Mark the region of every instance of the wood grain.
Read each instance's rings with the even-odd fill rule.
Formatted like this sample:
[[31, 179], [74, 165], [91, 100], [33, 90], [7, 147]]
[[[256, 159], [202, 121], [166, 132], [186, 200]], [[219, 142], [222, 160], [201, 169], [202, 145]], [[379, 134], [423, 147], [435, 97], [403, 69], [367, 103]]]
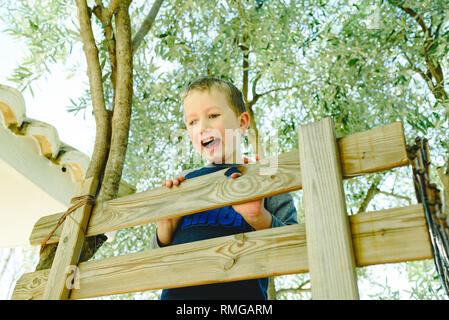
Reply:
[[301, 176], [303, 191], [303, 197], [308, 248], [309, 269], [311, 281], [312, 299], [325, 300], [331, 299], [346, 300], [359, 299], [355, 266], [355, 262], [351, 238], [351, 230], [349, 226], [349, 219], [347, 213], [339, 155], [334, 129], [334, 124], [330, 117], [322, 120], [299, 128], [299, 153], [301, 168]]
[[[61, 236], [63, 240], [58, 245], [53, 263], [52, 264], [43, 298], [47, 300], [57, 300], [69, 298], [70, 293], [66, 275], [72, 265], [77, 265], [78, 263], [84, 241], [85, 232], [89, 219], [92, 207], [90, 204], [85, 204], [70, 214], [64, 222]], [[95, 195], [98, 183], [98, 179], [94, 178], [90, 178], [82, 181], [79, 185], [76, 196]]]
[[[355, 252], [356, 264], [359, 267], [377, 264], [392, 263], [415, 260], [430, 259], [433, 257], [429, 235], [422, 205], [417, 205], [411, 206], [358, 214], [350, 216], [350, 220], [353, 243], [353, 247]], [[418, 252], [422, 253], [421, 257]]]
[[[102, 208], [95, 206], [87, 233], [88, 236], [125, 228], [149, 223], [162, 219], [180, 216], [205, 210], [216, 208], [300, 189], [302, 185], [299, 175], [299, 161], [298, 150], [278, 155], [277, 159], [271, 158], [259, 163], [244, 165], [246, 171], [243, 176], [235, 180], [224, 177], [224, 170], [209, 175], [186, 180], [180, 186], [169, 189], [161, 187], [108, 201]], [[341, 153], [341, 159], [343, 171], [343, 177], [347, 178], [377, 171], [390, 169], [400, 166], [408, 165], [403, 132], [402, 123], [398, 122], [378, 128], [337, 139]], [[31, 245], [39, 245], [63, 213], [57, 213], [39, 219], [33, 229], [30, 239]], [[279, 167], [275, 174], [261, 175], [260, 172], [268, 171], [270, 164], [277, 162]], [[57, 231], [47, 243], [59, 242], [60, 231]]]
[[[304, 224], [299, 224], [179, 245], [104, 259], [85, 262], [79, 265], [80, 287], [72, 292], [71, 299], [80, 299], [98, 296], [165, 288], [184, 286], [278, 275], [308, 272], [307, 247], [305, 228]], [[352, 236], [357, 266], [365, 266], [383, 263], [429, 259], [433, 258], [422, 204], [406, 207], [358, 214], [349, 217], [352, 230]], [[48, 276], [49, 269], [23, 275], [17, 282], [12, 299], [41, 299]]]
[[408, 159], [406, 151], [406, 146], [402, 123], [396, 122], [391, 124], [383, 126], [366, 131], [350, 135], [337, 139], [338, 147], [340, 151], [340, 159], [343, 177], [348, 178], [364, 174], [386, 170], [397, 167], [408, 165]]

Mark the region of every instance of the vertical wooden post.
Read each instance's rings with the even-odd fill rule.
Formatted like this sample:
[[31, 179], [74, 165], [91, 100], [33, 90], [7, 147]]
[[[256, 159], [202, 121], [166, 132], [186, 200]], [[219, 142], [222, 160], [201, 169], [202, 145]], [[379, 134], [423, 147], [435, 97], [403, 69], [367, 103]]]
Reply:
[[[55, 256], [50, 272], [43, 299], [48, 300], [68, 299], [70, 293], [71, 279], [67, 277], [68, 273], [76, 272], [76, 266], [78, 263], [84, 241], [88, 222], [92, 207], [92, 205], [87, 203], [70, 214], [65, 220]], [[76, 196], [90, 195], [95, 196], [96, 191], [98, 184], [98, 178], [89, 178], [80, 183], [76, 192]]]
[[300, 127], [298, 131], [299, 137], [299, 151], [305, 214], [305, 221], [308, 253], [309, 269], [311, 280], [312, 298], [320, 300], [327, 299], [359, 299], [355, 269], [355, 263], [351, 235], [344, 194], [339, 153], [332, 119], [326, 118], [321, 121]]

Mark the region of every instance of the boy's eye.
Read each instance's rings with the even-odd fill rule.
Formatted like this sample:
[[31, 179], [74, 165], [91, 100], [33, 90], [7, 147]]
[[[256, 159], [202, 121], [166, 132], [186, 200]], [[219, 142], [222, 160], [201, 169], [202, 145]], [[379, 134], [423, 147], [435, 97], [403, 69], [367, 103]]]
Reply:
[[[209, 118], [213, 119], [214, 118], [218, 118], [216, 117], [220, 116], [220, 114], [211, 114], [210, 113]], [[199, 121], [197, 120], [191, 120], [188, 124], [191, 126], [196, 124]]]

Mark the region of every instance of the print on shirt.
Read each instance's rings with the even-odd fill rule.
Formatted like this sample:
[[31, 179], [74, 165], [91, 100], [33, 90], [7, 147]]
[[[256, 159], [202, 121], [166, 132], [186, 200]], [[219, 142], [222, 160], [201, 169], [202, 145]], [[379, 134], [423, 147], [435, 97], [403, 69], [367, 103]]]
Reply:
[[204, 226], [218, 226], [238, 228], [244, 229], [243, 217], [232, 208], [232, 206], [226, 206], [228, 207], [219, 208], [193, 214], [185, 216], [183, 223], [180, 230], [185, 230], [193, 227]]

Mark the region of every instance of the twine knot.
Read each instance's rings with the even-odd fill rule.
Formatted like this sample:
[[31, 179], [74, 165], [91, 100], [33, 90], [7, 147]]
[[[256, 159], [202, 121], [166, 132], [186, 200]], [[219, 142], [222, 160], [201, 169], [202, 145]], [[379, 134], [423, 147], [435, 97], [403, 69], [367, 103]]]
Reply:
[[42, 241], [41, 245], [40, 254], [42, 253], [47, 242], [51, 237], [54, 233], [69, 215], [76, 210], [86, 204], [94, 204], [95, 198], [94, 200], [94, 196], [90, 195], [83, 195], [81, 196], [73, 197], [70, 202], [74, 204], [73, 205], [67, 209], [67, 210], [64, 215], [60, 218], [57, 224], [49, 233], [46, 238]]

